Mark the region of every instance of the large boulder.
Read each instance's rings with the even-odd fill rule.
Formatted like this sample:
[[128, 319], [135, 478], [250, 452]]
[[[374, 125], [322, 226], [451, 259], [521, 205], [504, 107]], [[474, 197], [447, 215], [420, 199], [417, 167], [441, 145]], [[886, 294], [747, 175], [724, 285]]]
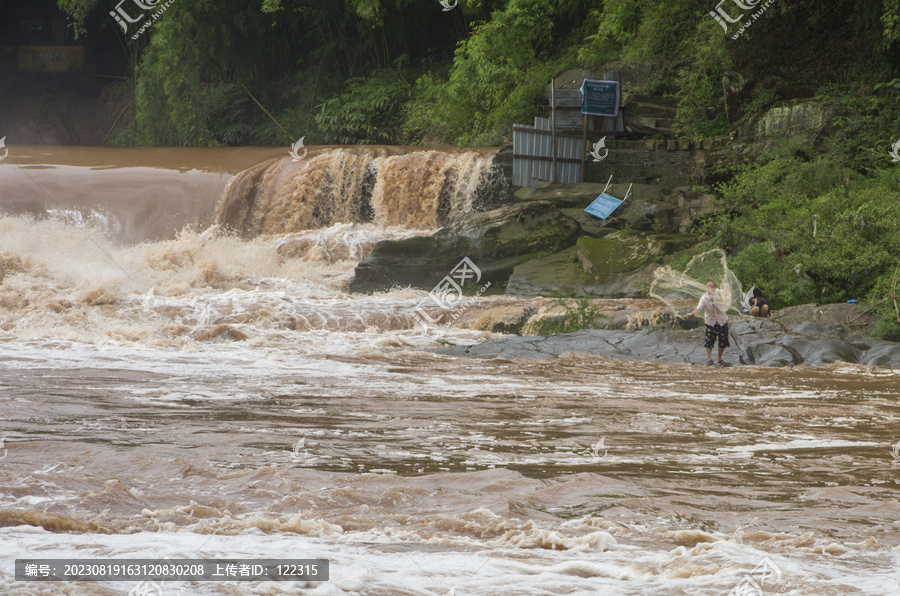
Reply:
[[567, 295], [574, 293], [579, 295], [583, 294], [583, 282], [584, 276], [577, 260], [575, 247], [571, 247], [565, 250], [555, 254], [539, 256], [515, 267], [509, 279], [505, 293], [510, 296], [525, 297], [550, 296], [560, 293]]
[[[604, 191], [605, 184], [597, 183], [559, 183], [539, 182], [539, 186], [535, 189], [524, 187], [517, 190], [514, 195], [515, 200], [521, 202], [549, 201], [559, 208], [585, 208]], [[607, 191], [611, 193], [618, 188], [614, 185]], [[620, 189], [623, 193], [627, 188], [627, 186]]]
[[[513, 196], [517, 202], [549, 201], [559, 208], [571, 208], [576, 207], [585, 208], [605, 190], [609, 194], [616, 197], [624, 198], [630, 186], [632, 193], [628, 201], [655, 201], [664, 200], [671, 197], [671, 190], [657, 185], [643, 184], [616, 183], [607, 187], [605, 183], [558, 183], [540, 182], [538, 188], [532, 189], [527, 187], [518, 189]], [[627, 208], [629, 203], [627, 201], [620, 209]]]
[[606, 281], [618, 274], [635, 271], [645, 266], [659, 252], [659, 247], [648, 238], [640, 237], [627, 237], [616, 236], [601, 239], [582, 237], [577, 241], [577, 256], [583, 267], [584, 271], [598, 281]]
[[696, 239], [689, 236], [670, 235], [630, 236], [615, 235], [605, 238], [580, 237], [577, 243], [577, 257], [587, 277], [582, 285], [585, 293], [595, 296], [612, 297], [638, 297], [646, 294], [652, 281], [653, 272], [664, 257], [688, 248], [696, 243]]
[[670, 201], [656, 201], [632, 202], [626, 216], [626, 220], [630, 228], [640, 231], [654, 231], [658, 233], [671, 233], [677, 229], [675, 221], [675, 208]]
[[551, 203], [544, 200], [513, 205], [485, 212], [466, 213], [455, 217], [448, 226], [428, 237], [417, 237], [396, 241], [383, 241], [376, 244], [371, 254], [357, 266], [354, 278], [350, 285], [350, 292], [373, 292], [408, 286], [424, 289], [431, 289], [453, 270], [463, 258], [467, 257], [482, 271], [481, 285], [489, 281], [495, 289], [505, 285], [515, 266], [541, 253], [559, 251], [574, 244], [580, 232], [578, 223], [561, 212]]
[[508, 282], [506, 295], [522, 297], [546, 296], [557, 294], [616, 298], [646, 296], [653, 278], [653, 272], [666, 257], [691, 246], [697, 242], [694, 237], [674, 235], [624, 236], [616, 234], [614, 230], [609, 230], [611, 235], [605, 238], [581, 236], [575, 246], [558, 253], [540, 256], [516, 266]]
[[[669, 233], [689, 230], [692, 224], [690, 212], [684, 208], [684, 189], [672, 190], [661, 186], [649, 184], [613, 184], [607, 189], [605, 184], [595, 183], [559, 184], [541, 183], [537, 189], [521, 188], [514, 195], [518, 202], [550, 201], [567, 215], [577, 220], [585, 234], [596, 237], [603, 237], [613, 229], [628, 227], [634, 230], [659, 233]], [[604, 221], [583, 211], [606, 189], [609, 195], [620, 198], [625, 198], [630, 186], [632, 195]]]
[[834, 116], [834, 111], [820, 102], [813, 100], [799, 100], [789, 104], [771, 108], [757, 120], [755, 127], [755, 141], [753, 147], [754, 154], [761, 155], [770, 152], [786, 139], [796, 140], [813, 147]]

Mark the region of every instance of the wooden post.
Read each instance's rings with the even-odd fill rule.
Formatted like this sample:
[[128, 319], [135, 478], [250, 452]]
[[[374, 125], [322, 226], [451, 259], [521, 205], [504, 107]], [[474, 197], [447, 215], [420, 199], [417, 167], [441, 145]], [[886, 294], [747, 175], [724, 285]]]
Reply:
[[556, 121], [555, 114], [556, 110], [555, 99], [555, 78], [551, 78], [551, 127], [552, 161], [551, 182], [556, 182], [557, 178], [557, 168], [556, 125]]
[[586, 146], [587, 140], [586, 138], [587, 134], [587, 119], [588, 117], [585, 113], [584, 117], [583, 126], [582, 150], [581, 163], [581, 169], [580, 182], [584, 183], [585, 177]]

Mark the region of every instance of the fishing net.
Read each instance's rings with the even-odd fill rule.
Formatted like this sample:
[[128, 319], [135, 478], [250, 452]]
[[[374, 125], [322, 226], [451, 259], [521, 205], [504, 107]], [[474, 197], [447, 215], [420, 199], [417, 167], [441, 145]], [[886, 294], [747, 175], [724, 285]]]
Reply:
[[693, 309], [706, 291], [706, 282], [711, 281], [716, 283], [728, 311], [746, 313], [750, 311], [749, 299], [752, 294], [753, 288], [744, 293], [740, 282], [728, 266], [725, 252], [720, 249], [713, 249], [696, 256], [690, 261], [683, 272], [678, 272], [667, 266], [656, 269], [650, 291], [651, 296], [663, 302], [676, 313], [688, 309]]

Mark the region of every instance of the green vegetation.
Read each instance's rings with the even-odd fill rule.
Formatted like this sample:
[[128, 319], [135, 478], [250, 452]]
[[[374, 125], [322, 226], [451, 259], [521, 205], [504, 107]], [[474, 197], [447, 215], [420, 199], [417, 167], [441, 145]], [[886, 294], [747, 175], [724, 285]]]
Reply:
[[[101, 0], [57, 0], [79, 35], [117, 35], [132, 67], [138, 118], [131, 130], [117, 138], [118, 143], [148, 145], [284, 144], [306, 135], [308, 143], [446, 143], [462, 145], [500, 145], [510, 140], [510, 125], [542, 114], [546, 84], [552, 75], [573, 66], [597, 69], [615, 59], [645, 64], [655, 73], [643, 84], [646, 92], [676, 96], [680, 133], [693, 137], [725, 133], [772, 104], [828, 83], [858, 88], [896, 83], [900, 31], [899, 0], [863, 3], [841, 0], [824, 4], [808, 0], [778, 0], [739, 40], [730, 38], [708, 13], [715, 5], [682, 0], [461, 0], [452, 11], [443, 11], [437, 0], [348, 0], [344, 2], [313, 2], [309, 0], [177, 0], [144, 32], [132, 39], [150, 11], [124, 35]], [[135, 18], [141, 14], [136, 5], [125, 3]], [[737, 5], [725, 7], [737, 16]]]
[[[791, 142], [755, 161], [717, 188], [723, 197], [703, 221], [702, 230], [711, 243], [733, 252], [730, 265], [740, 279], [763, 289], [775, 308], [809, 302], [841, 302], [852, 299], [880, 302], [888, 293], [900, 256], [900, 181], [888, 155], [891, 139], [900, 134], [900, 115], [894, 91], [882, 96], [827, 98], [842, 111], [833, 121], [840, 129], [821, 150]], [[878, 331], [884, 337], [900, 337], [900, 330], [891, 301], [883, 301], [876, 310], [885, 318]]]

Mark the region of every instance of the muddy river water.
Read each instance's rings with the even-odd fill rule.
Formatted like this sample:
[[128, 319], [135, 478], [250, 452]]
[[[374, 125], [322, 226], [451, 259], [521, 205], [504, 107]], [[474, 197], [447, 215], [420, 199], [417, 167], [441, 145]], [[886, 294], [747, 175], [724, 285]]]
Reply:
[[[272, 150], [211, 154], [167, 152], [161, 164], [135, 150], [127, 164], [70, 149], [17, 159], [11, 155], [0, 167], [0, 299], [0, 594], [113, 595], [134, 593], [135, 582], [15, 582], [12, 562], [18, 558], [319, 558], [330, 560], [329, 582], [163, 582], [161, 594], [484, 595], [789, 594], [793, 595], [900, 594], [900, 407], [900, 373], [857, 366], [716, 369], [648, 362], [622, 362], [574, 353], [552, 361], [473, 360], [432, 354], [431, 348], [482, 341], [490, 332], [418, 326], [414, 311], [427, 292], [407, 288], [366, 296], [346, 293], [356, 263], [380, 240], [433, 232], [378, 219], [379, 200], [373, 200], [374, 220], [241, 238], [207, 229], [217, 199], [230, 176], [272, 155]], [[483, 295], [468, 308], [484, 309], [522, 299]], [[393, 210], [418, 208], [418, 198], [394, 199]], [[282, 251], [288, 240], [303, 250]]]

